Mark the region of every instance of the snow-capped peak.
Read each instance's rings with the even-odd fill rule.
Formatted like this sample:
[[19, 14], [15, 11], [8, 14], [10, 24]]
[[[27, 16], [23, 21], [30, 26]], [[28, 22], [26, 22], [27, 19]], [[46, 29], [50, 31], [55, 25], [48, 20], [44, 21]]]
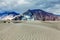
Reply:
[[3, 20], [12, 20], [13, 19], [13, 15], [8, 15], [2, 18], [0, 19]]
[[8, 11], [6, 12], [0, 13], [0, 20], [11, 20], [16, 16], [20, 14], [15, 12], [10, 12]]

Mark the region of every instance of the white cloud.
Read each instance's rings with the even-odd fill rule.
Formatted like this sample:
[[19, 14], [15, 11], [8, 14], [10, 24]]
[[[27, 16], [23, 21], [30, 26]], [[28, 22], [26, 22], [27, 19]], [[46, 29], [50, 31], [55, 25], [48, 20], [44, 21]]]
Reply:
[[60, 14], [60, 4], [56, 4], [56, 5], [47, 9], [46, 11], [56, 14]]
[[1, 5], [5, 6], [8, 5], [4, 2], [2, 2]]
[[0, 7], [5, 6], [6, 6], [8, 5], [4, 2], [1, 2], [0, 5]]
[[23, 4], [29, 4], [29, 2], [24, 0], [18, 0], [17, 3], [18, 4], [22, 5]]

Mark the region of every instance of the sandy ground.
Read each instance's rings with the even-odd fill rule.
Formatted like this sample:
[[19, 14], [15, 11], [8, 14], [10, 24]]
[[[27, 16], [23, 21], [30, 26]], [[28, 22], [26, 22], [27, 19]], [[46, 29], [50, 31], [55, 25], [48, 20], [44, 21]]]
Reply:
[[0, 26], [0, 40], [60, 40], [60, 22], [42, 22], [36, 21], [38, 22], [32, 22], [18, 23], [1, 23]]

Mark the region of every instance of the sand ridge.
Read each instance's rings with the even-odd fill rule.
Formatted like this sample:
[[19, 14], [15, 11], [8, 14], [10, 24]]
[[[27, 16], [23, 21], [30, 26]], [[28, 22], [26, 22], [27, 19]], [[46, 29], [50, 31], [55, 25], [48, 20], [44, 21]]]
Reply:
[[[14, 24], [14, 23], [9, 23], [9, 24], [7, 23], [7, 24], [3, 24], [3, 27], [1, 23], [0, 26], [1, 29], [0, 29], [0, 40], [60, 40], [60, 30], [58, 30], [54, 28], [55, 25], [54, 25], [54, 23], [51, 23], [51, 24], [49, 23], [49, 24], [48, 23], [43, 23], [43, 22], [42, 23], [41, 22], [40, 23], [17, 23], [17, 24]], [[1, 28], [4, 27], [4, 28]], [[48, 25], [47, 24], [48, 24]], [[53, 24], [53, 25], [52, 24]], [[49, 26], [48, 26], [49, 25]], [[56, 27], [57, 27], [57, 26]], [[58, 26], [59, 27], [59, 26]]]

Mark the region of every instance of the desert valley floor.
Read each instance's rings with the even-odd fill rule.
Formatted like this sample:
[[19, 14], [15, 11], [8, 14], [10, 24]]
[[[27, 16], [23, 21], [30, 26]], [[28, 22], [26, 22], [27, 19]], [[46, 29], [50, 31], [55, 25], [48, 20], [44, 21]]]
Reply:
[[60, 22], [46, 22], [34, 21], [36, 22], [32, 21], [31, 22], [27, 22], [17, 23], [0, 23], [0, 40], [60, 40]]

